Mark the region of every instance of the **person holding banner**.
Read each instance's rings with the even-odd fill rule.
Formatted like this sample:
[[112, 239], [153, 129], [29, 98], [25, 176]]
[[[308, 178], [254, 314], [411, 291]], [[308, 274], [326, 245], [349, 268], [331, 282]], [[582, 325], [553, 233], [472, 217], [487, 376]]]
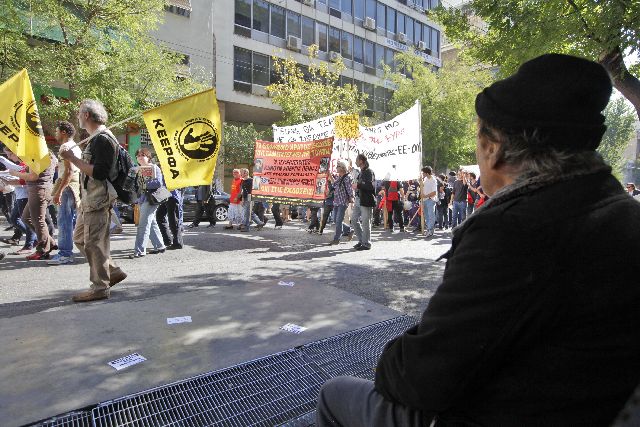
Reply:
[[227, 229], [233, 229], [236, 224], [239, 230], [243, 223], [242, 204], [242, 180], [239, 169], [233, 169], [232, 176], [233, 174], [233, 179], [231, 183], [229, 207], [228, 214], [229, 224], [223, 228]]
[[357, 190], [359, 194], [359, 204], [354, 203], [353, 218], [352, 223], [355, 229], [355, 234], [359, 242], [353, 247], [357, 250], [367, 250], [371, 249], [371, 222], [373, 214], [373, 209], [376, 203], [374, 192], [375, 192], [375, 173], [370, 169], [367, 157], [361, 153], [356, 156], [356, 164], [360, 170], [357, 182], [353, 184], [354, 190]]
[[338, 160], [336, 168], [339, 176], [334, 183], [334, 194], [333, 209], [335, 217], [335, 225], [336, 223], [335, 233], [330, 245], [335, 245], [339, 244], [341, 235], [347, 235], [349, 240], [353, 238], [354, 231], [350, 226], [343, 222], [348, 205], [353, 202], [354, 194], [351, 179], [348, 173], [347, 164], [344, 160]]
[[437, 201], [437, 180], [432, 174], [432, 170], [430, 166], [426, 166], [422, 168], [423, 188], [423, 212], [425, 212], [425, 217], [426, 237], [434, 236], [436, 217], [435, 209]]
[[105, 125], [109, 117], [102, 103], [87, 98], [80, 103], [78, 117], [79, 126], [87, 131], [91, 136], [80, 158], [76, 157], [73, 150], [62, 151], [59, 156], [81, 169], [81, 202], [73, 237], [73, 241], [89, 263], [90, 273], [91, 289], [73, 296], [73, 302], [85, 302], [110, 298], [110, 288], [124, 280], [128, 275], [115, 265], [110, 255], [110, 241], [109, 228], [113, 214], [112, 207], [117, 195], [109, 181], [117, 176], [117, 141]]
[[251, 195], [253, 184], [253, 179], [249, 175], [249, 170], [246, 168], [242, 168], [240, 172], [242, 180], [241, 187], [243, 214], [243, 222], [239, 229], [243, 232], [248, 232], [250, 227], [251, 220], [257, 224], [256, 230], [260, 230], [264, 225], [263, 223], [255, 212], [251, 212]]

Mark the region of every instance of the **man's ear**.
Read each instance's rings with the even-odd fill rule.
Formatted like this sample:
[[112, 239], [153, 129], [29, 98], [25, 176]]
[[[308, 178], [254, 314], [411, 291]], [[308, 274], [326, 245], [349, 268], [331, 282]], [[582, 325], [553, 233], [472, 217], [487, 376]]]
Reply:
[[482, 137], [479, 140], [480, 146], [487, 161], [488, 165], [493, 169], [495, 169], [500, 166], [500, 160], [499, 156], [500, 148], [500, 144], [489, 139], [490, 138]]

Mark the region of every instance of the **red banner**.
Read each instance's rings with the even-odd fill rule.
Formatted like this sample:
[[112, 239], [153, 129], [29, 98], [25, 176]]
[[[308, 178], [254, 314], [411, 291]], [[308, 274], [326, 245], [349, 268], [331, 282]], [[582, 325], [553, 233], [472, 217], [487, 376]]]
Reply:
[[300, 205], [321, 205], [327, 194], [327, 180], [329, 169], [329, 163], [333, 147], [333, 138], [307, 142], [276, 143], [263, 141], [256, 141], [254, 164], [254, 172], [252, 198], [260, 200], [266, 200], [277, 203]]

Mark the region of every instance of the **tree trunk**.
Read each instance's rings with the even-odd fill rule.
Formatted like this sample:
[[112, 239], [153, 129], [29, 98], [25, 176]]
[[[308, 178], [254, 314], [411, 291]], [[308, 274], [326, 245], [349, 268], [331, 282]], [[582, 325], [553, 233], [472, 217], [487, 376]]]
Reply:
[[640, 80], [630, 73], [623, 61], [624, 57], [618, 46], [611, 51], [602, 54], [599, 61], [611, 75], [614, 87], [634, 106], [638, 118], [640, 121]]

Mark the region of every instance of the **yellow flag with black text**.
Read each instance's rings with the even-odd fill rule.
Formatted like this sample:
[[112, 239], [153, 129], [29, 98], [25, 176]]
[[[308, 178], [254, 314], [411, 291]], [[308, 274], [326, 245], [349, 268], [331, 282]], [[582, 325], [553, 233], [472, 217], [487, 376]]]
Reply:
[[29, 166], [30, 171], [40, 173], [50, 165], [50, 158], [29, 77], [26, 69], [24, 69], [0, 85], [0, 142], [3, 144]]
[[209, 185], [212, 180], [221, 143], [221, 125], [217, 101], [214, 88], [176, 100], [143, 113], [143, 117], [157, 155], [167, 188], [171, 190], [190, 186]]

